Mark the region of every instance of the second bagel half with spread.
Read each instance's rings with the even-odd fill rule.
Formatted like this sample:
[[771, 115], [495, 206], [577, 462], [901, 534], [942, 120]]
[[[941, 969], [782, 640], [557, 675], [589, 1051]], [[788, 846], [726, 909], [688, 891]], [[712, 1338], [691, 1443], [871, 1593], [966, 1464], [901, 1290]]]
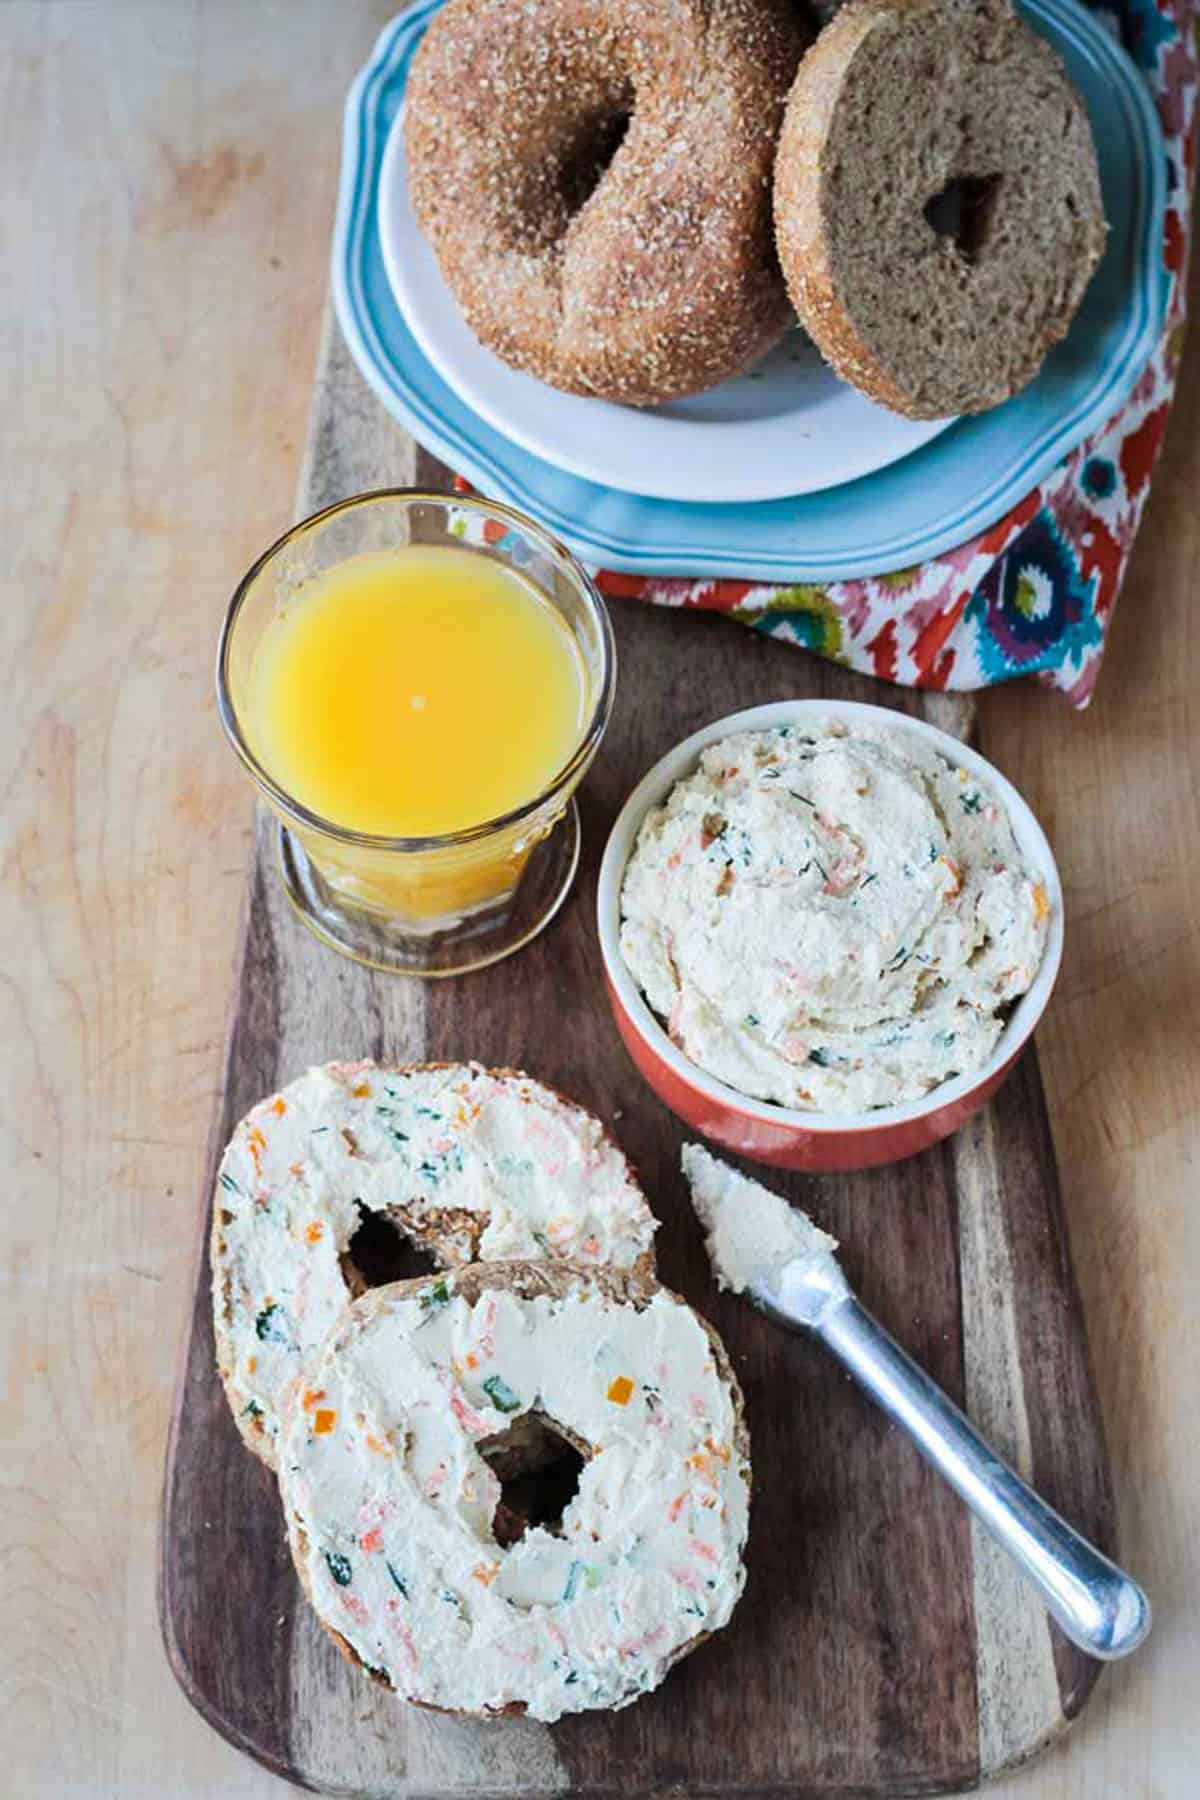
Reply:
[[1086, 110], [1053, 49], [1021, 22], [1007, 0], [852, 0], [833, 19], [804, 59], [788, 102], [775, 165], [775, 222], [781, 264], [800, 319], [836, 373], [894, 411], [919, 419], [986, 411], [1025, 387], [1069, 326], [1104, 248], [1105, 226], [1096, 156]]
[[371, 1291], [348, 1308], [291, 1400], [281, 1443], [280, 1487], [296, 1569], [322, 1623], [351, 1658], [411, 1702], [476, 1716], [522, 1713], [550, 1722], [570, 1712], [623, 1706], [659, 1685], [671, 1666], [727, 1621], [743, 1587], [750, 1477], [741, 1395], [726, 1353], [712, 1329], [682, 1299], [643, 1276], [543, 1263], [486, 1264]]
[[807, 34], [789, 0], [482, 0], [450, 0], [428, 28], [408, 77], [405, 124], [409, 185], [414, 211], [466, 321], [482, 343], [511, 365], [563, 390], [642, 406], [699, 392], [750, 366], [780, 337], [791, 311], [776, 260], [771, 223], [771, 169], [783, 104]]

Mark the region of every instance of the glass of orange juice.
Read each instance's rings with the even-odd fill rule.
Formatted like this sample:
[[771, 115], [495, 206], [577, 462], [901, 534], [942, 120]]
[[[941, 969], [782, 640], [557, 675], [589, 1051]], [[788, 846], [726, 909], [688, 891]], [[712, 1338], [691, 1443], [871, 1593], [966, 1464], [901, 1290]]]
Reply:
[[345, 500], [298, 524], [259, 558], [233, 594], [217, 655], [218, 704], [226, 733], [274, 816], [285, 890], [303, 920], [331, 947], [372, 966], [426, 977], [460, 973], [509, 955], [547, 925], [568, 893], [579, 858], [580, 830], [574, 792], [597, 750], [611, 711], [615, 679], [614, 647], [605, 605], [587, 572], [539, 525], [502, 504], [432, 492], [390, 489]]

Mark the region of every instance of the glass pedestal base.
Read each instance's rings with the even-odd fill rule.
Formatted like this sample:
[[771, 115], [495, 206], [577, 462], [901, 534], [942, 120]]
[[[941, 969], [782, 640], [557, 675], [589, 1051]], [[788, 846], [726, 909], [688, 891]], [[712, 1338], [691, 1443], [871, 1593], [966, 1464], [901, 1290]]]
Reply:
[[530, 852], [515, 890], [507, 898], [429, 929], [358, 907], [330, 885], [293, 835], [281, 823], [276, 826], [278, 858], [285, 892], [303, 922], [330, 948], [365, 965], [388, 972], [430, 978], [461, 974], [489, 965], [515, 952], [539, 933], [556, 914], [570, 890], [579, 862], [581, 834], [577, 806], [573, 798], [560, 821]]

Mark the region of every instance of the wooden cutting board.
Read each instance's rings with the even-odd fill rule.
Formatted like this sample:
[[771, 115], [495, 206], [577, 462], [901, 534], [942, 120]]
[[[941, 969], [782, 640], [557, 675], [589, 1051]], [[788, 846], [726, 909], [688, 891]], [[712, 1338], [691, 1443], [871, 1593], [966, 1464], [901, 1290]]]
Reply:
[[[669, 746], [714, 717], [759, 702], [806, 694], [869, 699], [926, 712], [965, 735], [974, 720], [970, 702], [918, 698], [864, 680], [714, 615], [682, 618], [634, 601], [613, 605], [621, 676], [608, 738], [580, 796], [586, 847], [574, 893], [552, 927], [514, 959], [478, 974], [430, 985], [371, 973], [330, 954], [294, 919], [276, 876], [273, 838], [261, 825], [252, 863], [224, 1086], [210, 1167], [239, 1115], [311, 1063], [333, 1058], [464, 1059], [524, 1067], [612, 1122], [660, 1217], [660, 1273], [718, 1325], [745, 1389], [756, 1473], [746, 1591], [729, 1628], [680, 1666], [657, 1693], [616, 1714], [575, 1716], [558, 1724], [461, 1722], [405, 1706], [343, 1662], [303, 1601], [289, 1560], [273, 1476], [241, 1446], [214, 1370], [207, 1253], [209, 1191], [198, 1197], [202, 1249], [166, 1467], [159, 1602], [168, 1658], [187, 1695], [216, 1729], [266, 1766], [316, 1791], [377, 1796], [735, 1794], [742, 1797], [930, 1794], [966, 1788], [1037, 1751], [1082, 1709], [1100, 1668], [1064, 1641], [948, 1490], [818, 1348], [773, 1328], [743, 1302], [716, 1293], [678, 1168], [682, 1129], [634, 1073], [607, 1012], [593, 918], [595, 876], [606, 833], [630, 786]], [[992, 1107], [949, 1143], [896, 1167], [851, 1176], [767, 1176], [841, 1239], [845, 1265], [866, 1303], [1064, 1515], [1112, 1554], [1114, 1509], [1103, 1435], [1070, 1260], [1036, 1055], [1031, 1049]], [[326, 331], [300, 512], [373, 486], [448, 483], [370, 396], [333, 331]]]

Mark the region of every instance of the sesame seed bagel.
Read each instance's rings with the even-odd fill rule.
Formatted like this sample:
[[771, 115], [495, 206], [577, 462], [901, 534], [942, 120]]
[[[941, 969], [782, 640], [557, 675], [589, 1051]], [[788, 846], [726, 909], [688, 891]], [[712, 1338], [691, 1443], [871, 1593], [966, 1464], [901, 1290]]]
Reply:
[[776, 160], [774, 207], [780, 260], [800, 319], [837, 373], [891, 410], [921, 419], [978, 412], [998, 405], [1033, 380], [1048, 350], [1067, 330], [1104, 248], [1105, 228], [1097, 164], [1087, 113], [1053, 49], [1020, 21], [1006, 0], [851, 0], [826, 27], [802, 64], [789, 99]]
[[[486, 1264], [372, 1290], [350, 1306], [289, 1402], [281, 1445], [280, 1486], [295, 1567], [319, 1618], [347, 1656], [410, 1702], [481, 1718], [519, 1712], [549, 1722], [569, 1712], [624, 1706], [658, 1685], [674, 1663], [727, 1621], [743, 1587], [750, 1477], [742, 1398], [724, 1349], [712, 1329], [679, 1298], [643, 1275], [543, 1263]], [[573, 1456], [576, 1487], [537, 1497], [555, 1449]], [[526, 1517], [514, 1519], [511, 1497], [522, 1492]]]
[[750, 366], [778, 339], [792, 315], [774, 253], [770, 207], [772, 159], [782, 108], [806, 35], [789, 0], [450, 0], [431, 24], [413, 62], [406, 91], [405, 129], [410, 192], [416, 215], [469, 326], [504, 361], [562, 390], [648, 406], [700, 391]]
[[655, 1222], [627, 1161], [594, 1116], [522, 1073], [454, 1063], [388, 1067], [362, 1062], [317, 1067], [253, 1108], [234, 1131], [219, 1168], [210, 1244], [217, 1363], [235, 1419], [247, 1445], [273, 1468], [283, 1399], [346, 1305], [369, 1281], [356, 1258], [366, 1256], [364, 1228], [394, 1254], [397, 1235], [432, 1257], [438, 1268], [499, 1259], [566, 1260], [652, 1274]]

